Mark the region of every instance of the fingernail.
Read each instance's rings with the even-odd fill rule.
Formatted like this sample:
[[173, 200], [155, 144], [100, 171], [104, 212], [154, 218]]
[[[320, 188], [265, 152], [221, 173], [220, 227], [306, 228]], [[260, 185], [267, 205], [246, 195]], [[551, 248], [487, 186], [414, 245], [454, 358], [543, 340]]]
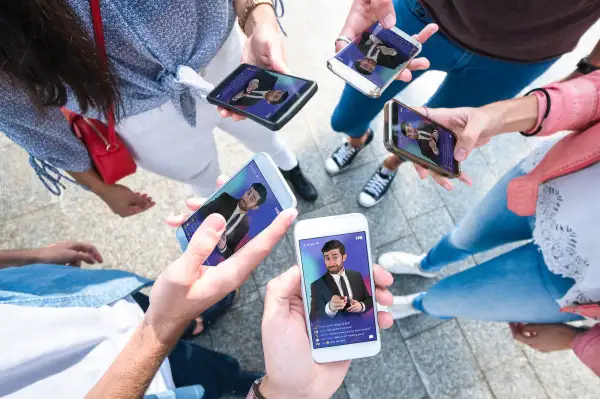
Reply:
[[223, 230], [225, 229], [226, 222], [224, 218], [224, 217], [219, 214], [212, 214], [206, 219], [205, 223], [208, 223], [209, 228], [213, 229], [215, 232], [219, 233]]
[[297, 217], [298, 216], [298, 212], [296, 209], [292, 209], [289, 213], [290, 213], [288, 221], [288, 225], [291, 225]]
[[462, 148], [458, 148], [455, 154], [456, 161], [462, 161], [466, 158], [467, 154], [467, 153], [466, 149]]
[[452, 185], [449, 183], [444, 183], [443, 186], [446, 190], [451, 191], [452, 189]]
[[391, 13], [385, 17], [383, 21], [383, 25], [386, 29], [390, 29], [395, 25], [396, 21], [396, 17]]

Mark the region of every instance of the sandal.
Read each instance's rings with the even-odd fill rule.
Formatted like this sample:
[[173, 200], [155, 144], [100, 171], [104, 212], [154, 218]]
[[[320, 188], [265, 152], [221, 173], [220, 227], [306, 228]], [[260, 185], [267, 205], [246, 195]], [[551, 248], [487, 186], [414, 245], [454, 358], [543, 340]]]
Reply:
[[[193, 339], [204, 332], [232, 307], [239, 292], [239, 289], [230, 293], [217, 303], [206, 310], [195, 320], [190, 323], [182, 336], [182, 339]], [[198, 326], [198, 319], [200, 319], [204, 327], [200, 333], [194, 334], [194, 332]]]

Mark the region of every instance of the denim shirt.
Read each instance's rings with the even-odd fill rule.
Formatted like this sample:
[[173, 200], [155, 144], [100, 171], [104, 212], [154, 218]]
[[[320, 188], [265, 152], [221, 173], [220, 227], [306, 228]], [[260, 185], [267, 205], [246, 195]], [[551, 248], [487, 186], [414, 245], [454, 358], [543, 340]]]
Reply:
[[[34, 307], [92, 307], [97, 308], [117, 301], [147, 286], [151, 286], [153, 281], [125, 271], [108, 269], [96, 270], [83, 269], [67, 266], [44, 264], [39, 264], [30, 266], [9, 268], [0, 270], [0, 305], [12, 305]], [[162, 399], [201, 399], [204, 395], [204, 388], [198, 384], [156, 394], [146, 395], [145, 398]]]

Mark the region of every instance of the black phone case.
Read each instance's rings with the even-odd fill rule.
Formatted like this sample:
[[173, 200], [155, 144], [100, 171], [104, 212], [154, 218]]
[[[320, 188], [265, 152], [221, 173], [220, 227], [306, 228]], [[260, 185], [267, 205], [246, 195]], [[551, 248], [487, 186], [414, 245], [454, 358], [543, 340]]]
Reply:
[[[247, 118], [252, 120], [273, 131], [277, 131], [284, 127], [304, 106], [314, 95], [318, 89], [317, 83], [313, 81], [291, 75], [282, 74], [282, 75], [289, 76], [307, 81], [309, 86], [299, 99], [282, 115], [276, 121], [272, 121], [261, 118], [243, 110], [235, 108], [231, 105], [216, 98], [216, 94], [221, 91], [223, 86], [227, 84], [233, 77], [238, 75], [242, 69], [244, 69], [250, 64], [241, 64], [238, 68], [225, 78], [207, 97], [208, 102], [247, 117]], [[269, 70], [263, 68], [264, 70], [269, 71]]]

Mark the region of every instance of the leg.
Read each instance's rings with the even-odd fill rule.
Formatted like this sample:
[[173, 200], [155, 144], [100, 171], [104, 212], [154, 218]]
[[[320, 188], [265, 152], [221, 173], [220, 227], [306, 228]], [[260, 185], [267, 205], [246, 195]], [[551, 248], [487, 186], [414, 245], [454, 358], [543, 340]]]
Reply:
[[[435, 317], [458, 317], [476, 320], [535, 323], [556, 323], [580, 320], [580, 316], [561, 312], [555, 300], [564, 295], [574, 284], [574, 280], [554, 275], [549, 271], [537, 246], [532, 242], [473, 268], [443, 279], [414, 301], [413, 307]], [[549, 293], [554, 292], [556, 297]]]
[[176, 387], [181, 387], [193, 385], [201, 385], [205, 390], [205, 399], [214, 399], [231, 394], [246, 395], [250, 389], [253, 381], [260, 378], [263, 374], [242, 372], [238, 361], [227, 355], [206, 349], [187, 341], [179, 341], [169, 356], [173, 379]]

